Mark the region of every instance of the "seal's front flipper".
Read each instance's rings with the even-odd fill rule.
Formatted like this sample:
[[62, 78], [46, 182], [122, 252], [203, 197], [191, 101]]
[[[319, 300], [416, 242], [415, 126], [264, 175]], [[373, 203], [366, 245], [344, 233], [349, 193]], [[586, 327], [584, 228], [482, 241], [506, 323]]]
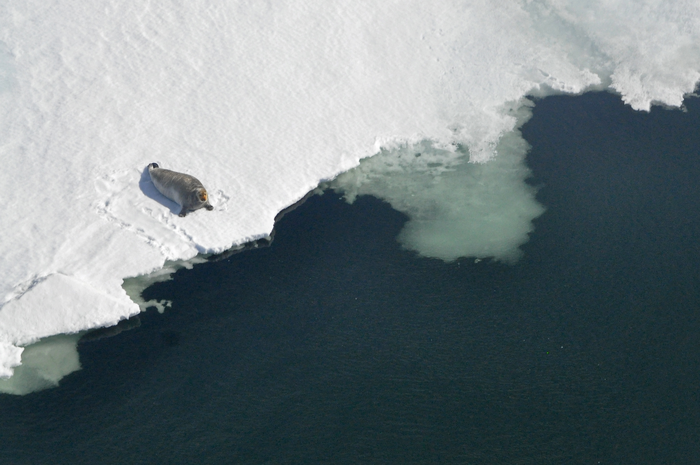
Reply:
[[178, 216], [180, 217], [184, 217], [186, 216], [188, 212], [183, 208], [179, 214]]
[[209, 211], [213, 210], [214, 207], [210, 205], [206, 205], [205, 208]]

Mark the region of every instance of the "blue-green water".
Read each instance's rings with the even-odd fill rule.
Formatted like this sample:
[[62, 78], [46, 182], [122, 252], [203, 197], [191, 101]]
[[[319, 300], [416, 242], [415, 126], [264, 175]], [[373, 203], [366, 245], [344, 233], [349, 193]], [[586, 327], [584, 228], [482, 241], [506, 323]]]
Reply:
[[272, 246], [178, 272], [172, 281], [148, 288], [144, 297], [172, 299], [173, 307], [161, 315], [154, 311], [140, 315], [141, 326], [111, 338], [80, 344], [82, 370], [65, 378], [60, 387], [22, 397], [0, 396], [0, 464], [394, 463], [541, 464], [700, 464], [700, 246], [700, 156], [700, 102], [688, 100], [688, 112], [655, 109], [649, 114], [634, 112], [608, 93], [577, 97], [553, 97], [540, 101], [523, 133], [533, 149], [527, 159], [547, 213], [538, 219], [522, 260], [516, 266], [466, 259], [451, 263], [422, 258], [400, 248], [395, 239], [406, 218], [378, 200], [365, 196], [350, 207], [331, 192], [313, 197], [279, 221]]

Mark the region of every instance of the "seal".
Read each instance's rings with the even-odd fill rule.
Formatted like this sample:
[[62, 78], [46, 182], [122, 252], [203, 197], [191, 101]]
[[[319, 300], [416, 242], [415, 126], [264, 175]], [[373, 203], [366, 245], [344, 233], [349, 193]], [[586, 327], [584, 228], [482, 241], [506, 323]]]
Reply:
[[180, 217], [184, 217], [190, 212], [203, 208], [212, 211], [214, 207], [209, 203], [207, 191], [198, 179], [190, 175], [161, 168], [157, 163], [152, 163], [148, 165], [149, 173], [152, 181], [157, 190], [166, 197], [177, 203], [181, 206]]

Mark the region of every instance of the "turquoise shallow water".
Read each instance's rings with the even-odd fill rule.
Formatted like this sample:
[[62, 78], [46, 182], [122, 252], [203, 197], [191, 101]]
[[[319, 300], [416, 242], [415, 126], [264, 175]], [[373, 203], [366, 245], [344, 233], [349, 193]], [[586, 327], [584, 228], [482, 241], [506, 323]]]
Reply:
[[58, 388], [20, 397], [0, 396], [0, 464], [257, 463], [692, 464], [700, 457], [700, 289], [698, 285], [700, 170], [700, 104], [690, 99], [687, 112], [654, 109], [650, 114], [636, 113], [608, 94], [590, 94], [578, 97], [551, 97], [539, 102], [523, 133], [533, 148], [528, 158], [540, 202], [547, 207], [516, 266], [466, 259], [450, 263], [422, 258], [400, 248], [395, 240], [406, 218], [380, 201], [365, 196], [350, 207], [331, 192], [312, 198], [279, 221], [273, 245], [176, 273], [174, 280], [148, 288], [144, 297], [172, 299], [174, 306], [162, 315], [152, 310], [140, 316], [141, 326], [113, 337], [80, 344], [82, 370], [67, 377]]

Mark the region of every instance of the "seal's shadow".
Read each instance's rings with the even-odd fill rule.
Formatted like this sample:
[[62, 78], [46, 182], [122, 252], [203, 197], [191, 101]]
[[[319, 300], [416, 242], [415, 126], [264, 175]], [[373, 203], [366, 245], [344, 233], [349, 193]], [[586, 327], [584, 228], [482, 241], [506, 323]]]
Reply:
[[171, 213], [178, 215], [181, 209], [180, 205], [164, 196], [157, 190], [153, 184], [148, 169], [147, 165], [143, 171], [142, 170], [139, 186], [140, 190], [148, 197], [154, 200], [164, 206], [170, 209]]

